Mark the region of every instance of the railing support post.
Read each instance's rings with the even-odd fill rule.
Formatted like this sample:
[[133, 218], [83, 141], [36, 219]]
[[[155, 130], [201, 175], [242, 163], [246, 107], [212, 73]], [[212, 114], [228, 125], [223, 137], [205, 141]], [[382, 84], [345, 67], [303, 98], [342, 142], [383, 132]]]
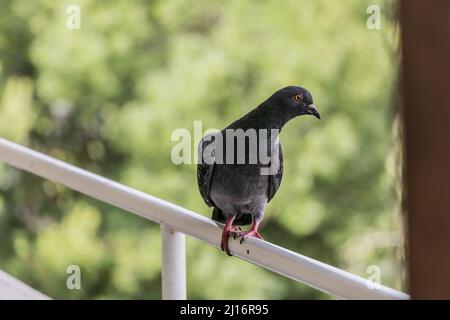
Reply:
[[185, 242], [185, 236], [184, 234], [174, 230], [161, 223], [162, 262], [162, 298], [165, 300], [186, 300], [186, 265]]

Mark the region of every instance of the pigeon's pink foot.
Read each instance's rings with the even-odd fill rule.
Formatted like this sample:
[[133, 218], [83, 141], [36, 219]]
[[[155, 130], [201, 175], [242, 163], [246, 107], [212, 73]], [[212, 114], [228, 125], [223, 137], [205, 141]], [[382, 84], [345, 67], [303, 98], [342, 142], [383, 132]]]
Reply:
[[246, 238], [251, 237], [253, 237], [264, 240], [263, 239], [263, 238], [259, 233], [257, 229], [258, 229], [259, 223], [254, 223], [252, 227], [249, 231], [243, 231], [235, 233], [234, 238], [235, 239], [241, 237], [240, 244], [242, 244]]
[[231, 233], [235, 234], [240, 232], [243, 230], [238, 226], [232, 226], [230, 232], [231, 230]]
[[222, 233], [221, 246], [222, 251], [225, 251], [229, 256], [233, 256], [232, 255], [229, 249], [228, 240], [230, 235], [233, 235], [239, 232], [238, 230], [240, 230], [239, 227], [235, 226], [232, 225], [235, 216], [229, 216], [226, 221], [226, 223]]
[[250, 231], [239, 232], [235, 234], [235, 238], [241, 238], [240, 243], [242, 244], [246, 238], [253, 237], [264, 240], [263, 239], [263, 238], [259, 233], [258, 231], [254, 230], [248, 230]]

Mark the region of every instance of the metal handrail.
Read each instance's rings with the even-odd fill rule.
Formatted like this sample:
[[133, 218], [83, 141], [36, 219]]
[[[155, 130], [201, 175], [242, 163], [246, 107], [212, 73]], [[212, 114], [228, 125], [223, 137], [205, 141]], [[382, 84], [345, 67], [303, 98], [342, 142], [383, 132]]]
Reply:
[[1, 270], [0, 271], [0, 300], [7, 300], [5, 299], [14, 300], [50, 300], [49, 297], [41, 293], [30, 287], [24, 283]]
[[[0, 160], [10, 165], [66, 186], [67, 187], [158, 223], [162, 226], [162, 244], [163, 248], [162, 283], [164, 299], [186, 299], [186, 289], [184, 233], [215, 247], [219, 247], [222, 229], [220, 224], [197, 213], [82, 169], [20, 145], [0, 138]], [[380, 285], [374, 285], [366, 279], [294, 252], [262, 240], [254, 238], [250, 238], [241, 245], [238, 241], [230, 239], [230, 250], [237, 257], [332, 295], [346, 299], [409, 299], [408, 294]]]

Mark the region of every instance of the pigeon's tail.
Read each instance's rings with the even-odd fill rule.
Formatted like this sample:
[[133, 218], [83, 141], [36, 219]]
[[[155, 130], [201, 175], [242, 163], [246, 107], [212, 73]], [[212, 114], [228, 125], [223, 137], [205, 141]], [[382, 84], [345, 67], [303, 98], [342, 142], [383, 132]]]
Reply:
[[[238, 213], [238, 214], [233, 223], [233, 225], [241, 226], [246, 225], [250, 225], [252, 222], [252, 217], [250, 214], [246, 214]], [[221, 223], [225, 224], [226, 220], [226, 217], [222, 210], [217, 207], [214, 206], [214, 208], [212, 214], [212, 219]]]
[[212, 219], [221, 223], [225, 223], [226, 219], [225, 215], [224, 215], [222, 210], [217, 207], [214, 206], [213, 209], [212, 215]]

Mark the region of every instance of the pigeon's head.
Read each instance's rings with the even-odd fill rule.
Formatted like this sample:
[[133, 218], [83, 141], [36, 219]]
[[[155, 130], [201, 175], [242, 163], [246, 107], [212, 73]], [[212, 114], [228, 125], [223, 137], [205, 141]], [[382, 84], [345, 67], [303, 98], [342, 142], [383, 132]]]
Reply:
[[320, 115], [316, 107], [313, 103], [313, 99], [312, 96], [308, 90], [302, 87], [298, 86], [290, 86], [279, 90], [272, 96], [277, 99], [280, 106], [281, 106], [288, 110], [291, 114], [295, 116], [304, 115], [312, 115], [319, 119], [320, 119]]

